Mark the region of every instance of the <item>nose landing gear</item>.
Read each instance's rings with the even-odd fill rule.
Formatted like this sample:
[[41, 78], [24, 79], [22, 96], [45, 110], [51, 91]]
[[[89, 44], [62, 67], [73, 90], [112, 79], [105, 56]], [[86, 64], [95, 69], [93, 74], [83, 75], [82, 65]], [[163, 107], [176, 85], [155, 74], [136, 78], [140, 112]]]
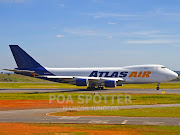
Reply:
[[161, 84], [159, 83], [158, 82], [156, 90], [159, 90], [160, 89], [159, 85]]

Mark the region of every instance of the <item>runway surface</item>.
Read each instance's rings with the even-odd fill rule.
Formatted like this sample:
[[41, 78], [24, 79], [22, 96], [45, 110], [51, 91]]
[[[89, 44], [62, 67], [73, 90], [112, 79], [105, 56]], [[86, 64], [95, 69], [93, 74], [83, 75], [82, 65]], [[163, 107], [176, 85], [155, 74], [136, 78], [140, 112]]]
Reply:
[[65, 88], [61, 89], [0, 89], [0, 93], [4, 93], [21, 92], [37, 93], [41, 93], [58, 92], [66, 92], [83, 93], [122, 93], [139, 94], [180, 94], [180, 89], [163, 89], [159, 90], [151, 89], [111, 89], [99, 90], [95, 90], [79, 89], [72, 89]]
[[[126, 125], [124, 124], [133, 125], [163, 125], [180, 126], [180, 118], [176, 118], [158, 117], [131, 117], [103, 116], [49, 116], [49, 113], [56, 112], [64, 111], [64, 109], [62, 108], [57, 108], [53, 109], [38, 109], [20, 110], [0, 111], [0, 122], [3, 123], [51, 123], [64, 123], [83, 124], [119, 124]], [[135, 106], [119, 106], [118, 110], [119, 109], [123, 109], [124, 108], [128, 109], [137, 108], [148, 108], [148, 105], [139, 105]], [[180, 106], [180, 104], [170, 104], [168, 105], [150, 105], [149, 108], [160, 107], [169, 107]], [[89, 106], [89, 110], [91, 109]]]

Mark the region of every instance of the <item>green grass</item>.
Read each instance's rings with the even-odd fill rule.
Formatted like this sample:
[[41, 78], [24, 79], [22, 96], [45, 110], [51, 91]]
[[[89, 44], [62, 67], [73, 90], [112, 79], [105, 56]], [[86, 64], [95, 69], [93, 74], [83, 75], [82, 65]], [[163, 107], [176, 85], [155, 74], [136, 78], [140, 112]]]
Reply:
[[48, 82], [48, 81], [36, 78], [26, 76], [15, 74], [0, 74], [0, 82]]
[[[159, 104], [173, 104], [180, 103], [180, 96], [177, 94], [165, 94], [167, 95], [161, 94], [163, 95], [157, 94], [159, 95], [153, 94], [127, 94], [117, 94], [119, 93], [111, 94], [98, 94], [100, 97], [100, 100], [99, 100], [99, 96], [98, 98], [97, 95], [90, 94], [70, 93], [27, 93], [0, 93], [0, 100], [49, 100], [49, 97], [52, 95], [56, 97], [55, 100], [57, 100], [58, 95], [62, 95], [65, 97], [65, 101], [73, 99], [72, 100], [75, 105], [82, 106], [110, 106], [129, 105], [140, 105]], [[133, 103], [128, 102], [126, 103], [124, 99], [125, 97], [130, 95], [131, 97], [131, 102]], [[119, 101], [117, 97], [122, 96], [123, 100], [122, 101], [121, 99], [122, 103], [118, 102]], [[91, 95], [92, 99], [88, 101], [89, 100], [84, 100], [87, 98], [85, 97], [90, 97]], [[63, 99], [62, 96], [58, 99], [61, 101]], [[101, 102], [99, 103], [95, 103], [94, 101], [100, 101]], [[79, 103], [83, 100], [80, 99], [82, 99], [86, 102]], [[69, 97], [68, 96], [72, 98], [70, 99], [66, 99]], [[105, 96], [107, 96], [107, 101], [105, 97]], [[114, 103], [113, 101], [112, 99], [114, 99]]]
[[86, 115], [95, 116], [120, 116], [137, 117], [180, 117], [180, 107], [163, 107], [161, 108], [147, 108], [135, 109], [131, 109], [113, 110], [101, 110], [83, 111], [79, 111], [63, 112], [53, 113], [50, 115], [63, 116], [88, 116]]
[[[155, 126], [137, 125], [98, 125], [80, 124], [30, 124], [28, 125], [45, 126], [52, 127], [56, 126], [65, 127], [70, 127], [80, 130], [97, 130], [102, 131], [106, 130], [111, 131], [128, 131], [130, 134], [132, 131], [136, 132], [131, 134], [146, 135], [163, 135], [161, 134], [170, 135], [178, 135], [180, 132], [180, 127], [178, 126]], [[75, 131], [72, 133], [76, 133]], [[88, 131], [87, 133], [89, 133]]]
[[[88, 87], [82, 87], [69, 84], [59, 83], [0, 83], [0, 89], [22, 89], [20, 88], [25, 89], [51, 89], [66, 88], [70, 88], [74, 89], [72, 88], [79, 89], [85, 89]], [[121, 87], [117, 87], [115, 88], [122, 89], [154, 89], [156, 88], [156, 84], [125, 84], [125, 85]], [[180, 89], [180, 83], [164, 83], [160, 85], [160, 88], [163, 89]]]
[[[0, 89], [55, 89], [64, 88], [81, 89], [85, 89], [88, 87], [83, 87], [70, 84], [58, 83], [37, 83], [39, 82], [33, 83], [29, 83], [23, 82], [25, 83], [0, 83]], [[157, 85], [156, 87], [157, 84], [123, 84], [125, 85], [116, 87], [116, 89], [156, 89]], [[180, 89], [180, 83], [162, 83], [161, 85], [160, 83], [160, 88], [163, 89]]]
[[86, 89], [86, 87], [78, 87], [74, 85], [69, 84], [57, 83], [0, 83], [0, 89], [52, 89], [67, 88], [73, 88], [82, 89], [82, 88]]

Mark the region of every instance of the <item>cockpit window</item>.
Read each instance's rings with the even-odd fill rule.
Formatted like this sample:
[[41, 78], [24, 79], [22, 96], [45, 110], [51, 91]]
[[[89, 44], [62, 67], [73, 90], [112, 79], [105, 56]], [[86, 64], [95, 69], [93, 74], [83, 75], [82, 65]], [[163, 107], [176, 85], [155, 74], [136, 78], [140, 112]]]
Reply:
[[167, 68], [163, 66], [162, 66], [161, 68]]

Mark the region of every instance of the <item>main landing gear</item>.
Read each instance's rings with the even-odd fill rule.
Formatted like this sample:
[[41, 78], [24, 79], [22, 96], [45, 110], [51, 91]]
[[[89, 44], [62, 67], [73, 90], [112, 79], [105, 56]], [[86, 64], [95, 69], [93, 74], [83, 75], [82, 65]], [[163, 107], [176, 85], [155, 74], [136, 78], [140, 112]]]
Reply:
[[156, 90], [159, 90], [160, 89], [159, 85], [161, 84], [159, 83], [158, 82]]
[[104, 90], [104, 87], [102, 86], [96, 86], [98, 87], [94, 86], [89, 86], [88, 85], [87, 90]]
[[98, 86], [98, 90], [104, 90], [104, 87], [102, 86]]

